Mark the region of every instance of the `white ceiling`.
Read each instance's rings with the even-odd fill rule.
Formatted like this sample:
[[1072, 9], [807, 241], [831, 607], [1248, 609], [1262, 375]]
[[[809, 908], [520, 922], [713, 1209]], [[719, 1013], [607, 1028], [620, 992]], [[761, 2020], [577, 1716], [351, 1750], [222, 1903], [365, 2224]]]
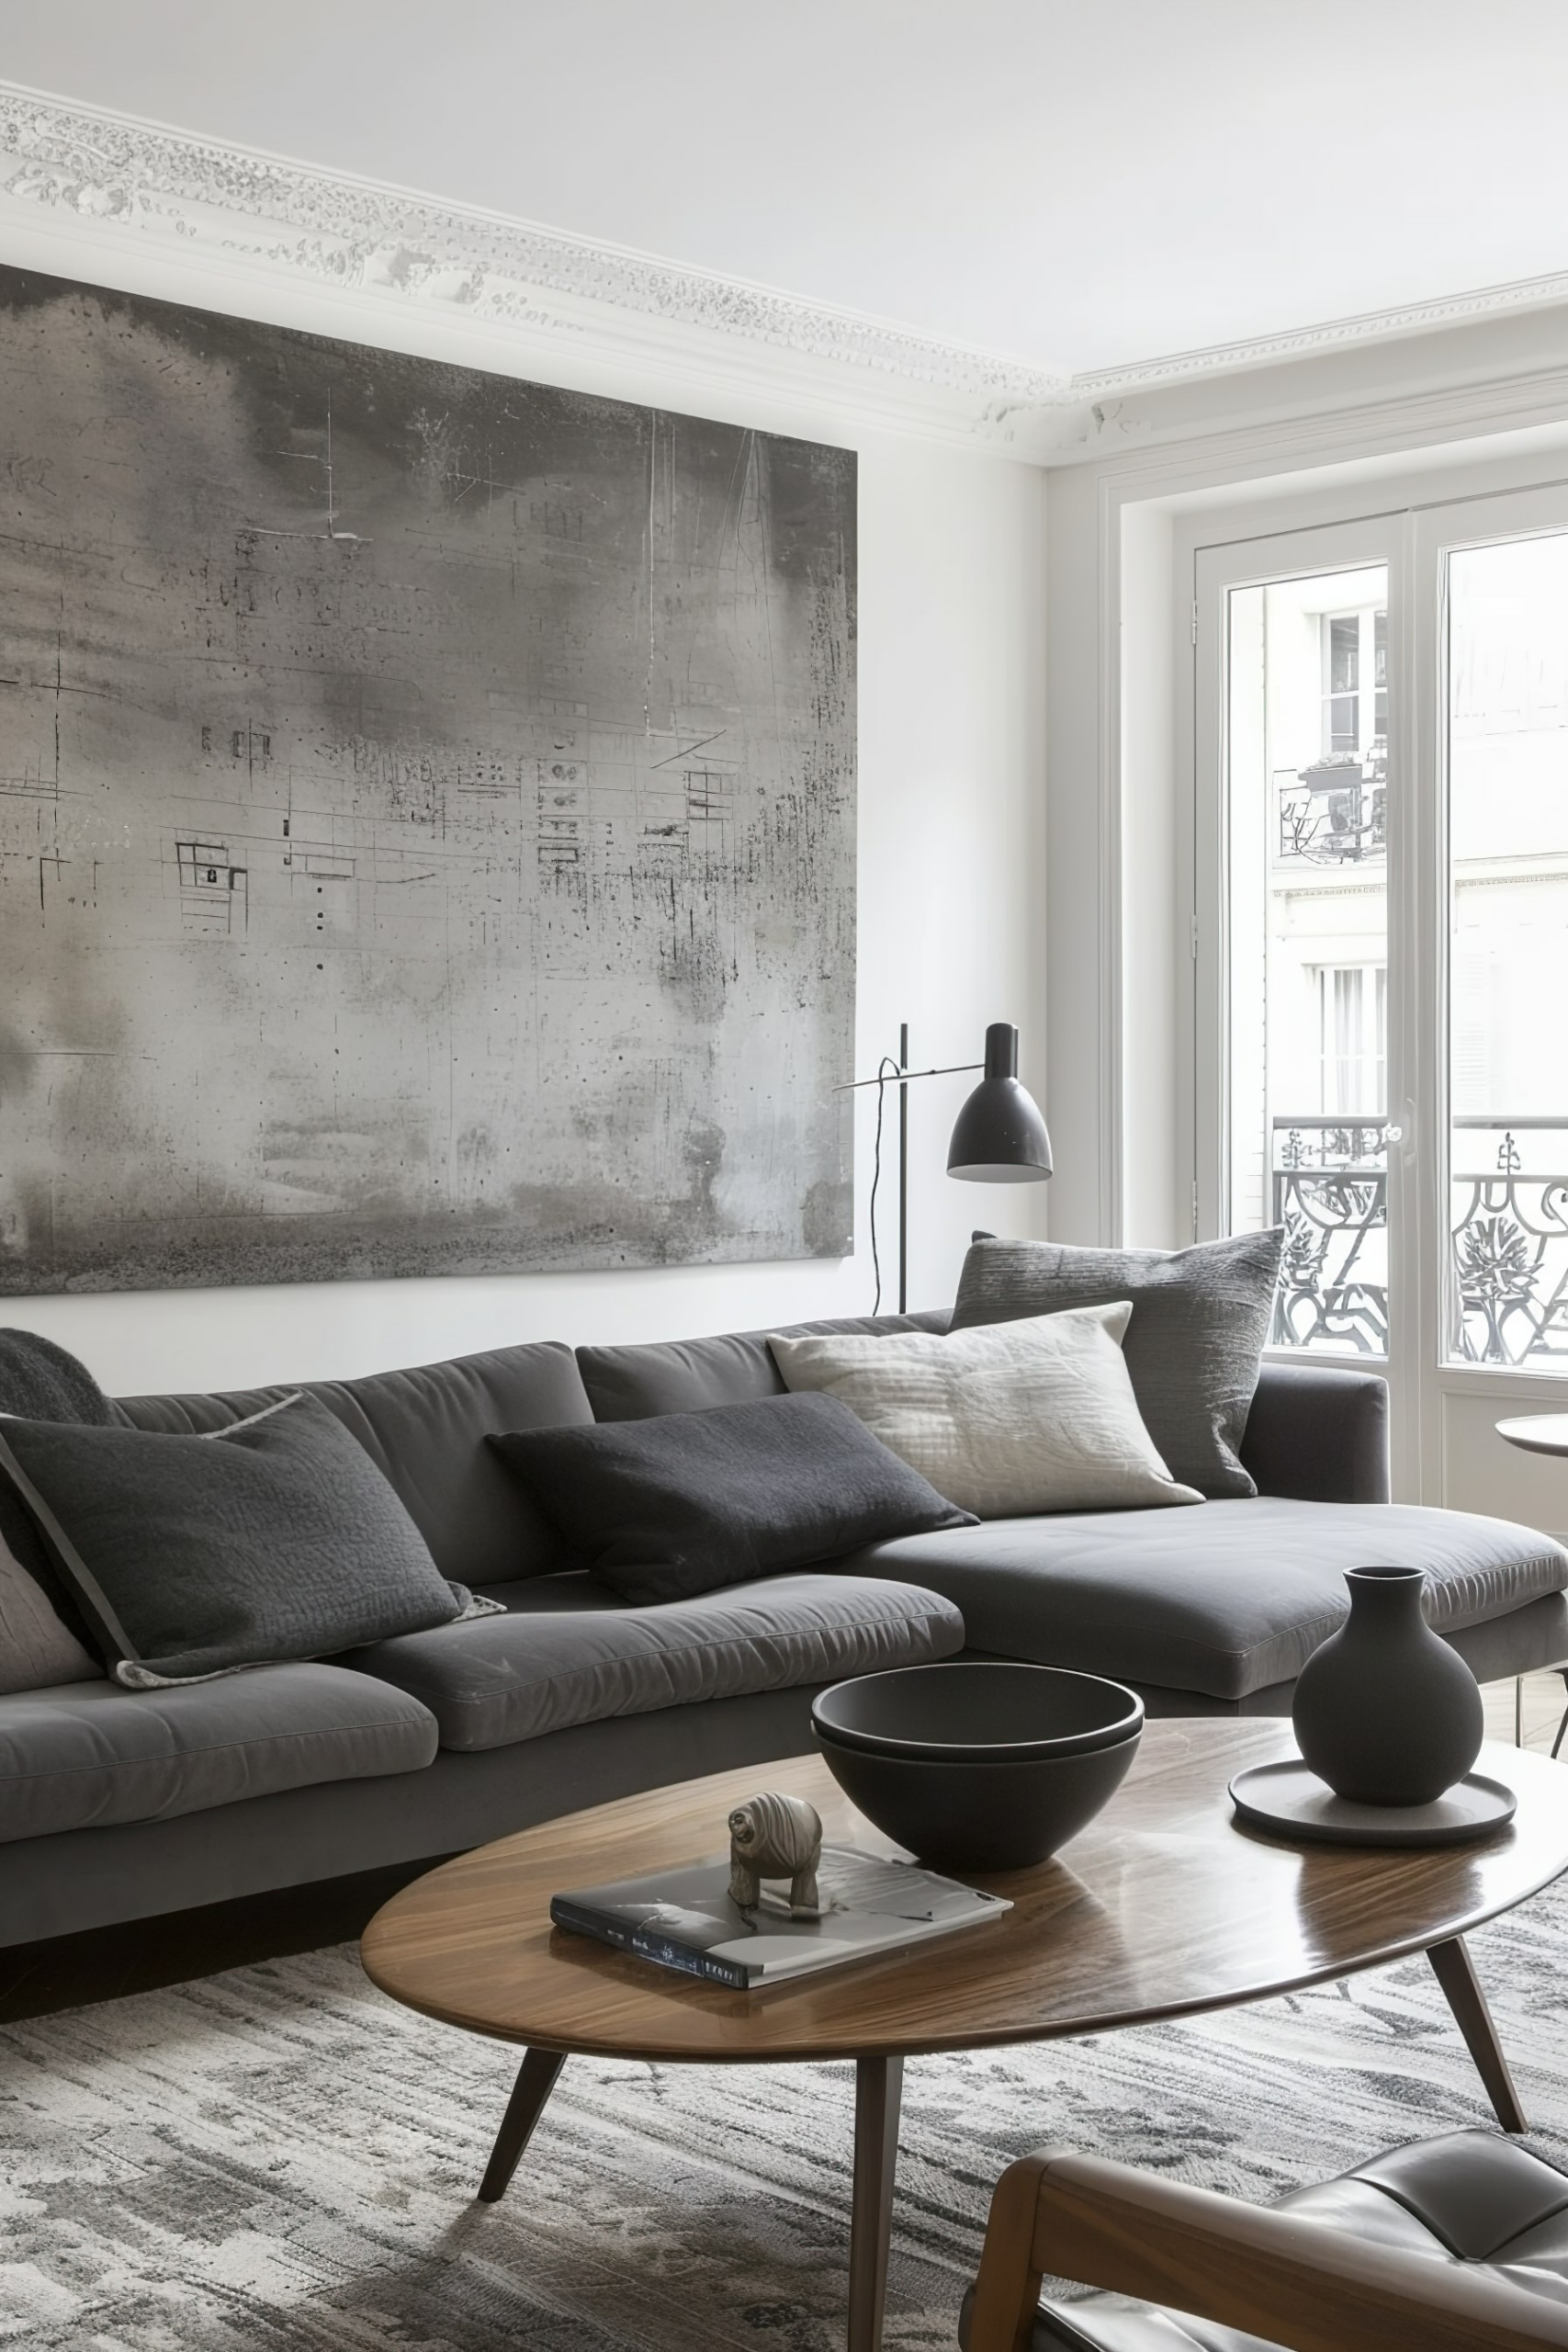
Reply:
[[0, 0], [0, 67], [7, 80], [742, 277], [1054, 368], [1085, 371], [1411, 303], [1568, 268], [1568, 6], [1549, 0]]

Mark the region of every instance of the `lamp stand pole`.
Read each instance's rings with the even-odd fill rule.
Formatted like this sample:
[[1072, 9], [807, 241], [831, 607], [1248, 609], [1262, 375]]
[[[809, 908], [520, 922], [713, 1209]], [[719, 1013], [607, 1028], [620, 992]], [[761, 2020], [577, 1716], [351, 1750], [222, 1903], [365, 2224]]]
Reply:
[[[916, 1071], [909, 1066], [908, 1023], [900, 1023], [898, 1056], [891, 1077], [886, 1064], [894, 1057], [884, 1056], [874, 1077], [839, 1082], [833, 1092], [855, 1091], [874, 1087], [878, 1089], [877, 1139], [877, 1174], [873, 1182], [872, 1211], [874, 1221], [880, 1182], [883, 1095], [888, 1083], [898, 1086], [897, 1260], [898, 1313], [908, 1313], [908, 1091], [909, 1083], [937, 1076], [966, 1073], [989, 1068], [989, 1062], [939, 1066]], [[991, 1054], [993, 1038], [1013, 1041], [1010, 1053], [1016, 1055], [1016, 1032], [1005, 1024], [992, 1024], [987, 1033], [987, 1056]], [[1045, 1146], [1044, 1130], [1026, 1095], [1023, 1100], [1040, 1130], [1042, 1147]], [[999, 1074], [1016, 1087], [1010, 1069]], [[1011, 1146], [998, 1155], [1011, 1161]]]
[[[898, 1313], [907, 1314], [908, 1266], [908, 1087], [907, 1081], [899, 1086], [898, 1245]], [[906, 1073], [909, 1069], [908, 1024], [900, 1024], [899, 1055], [899, 1073]]]

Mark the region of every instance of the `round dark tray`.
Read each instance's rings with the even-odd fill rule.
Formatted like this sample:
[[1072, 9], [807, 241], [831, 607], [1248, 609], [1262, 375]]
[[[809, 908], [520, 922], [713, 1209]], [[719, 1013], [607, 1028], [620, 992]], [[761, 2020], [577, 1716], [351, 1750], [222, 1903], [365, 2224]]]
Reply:
[[1235, 1777], [1229, 1791], [1240, 1819], [1280, 1836], [1342, 1845], [1370, 1847], [1438, 1847], [1467, 1843], [1493, 1835], [1510, 1820], [1517, 1807], [1517, 1794], [1501, 1781], [1472, 1771], [1430, 1804], [1412, 1807], [1371, 1806], [1338, 1797], [1298, 1758], [1255, 1768]]

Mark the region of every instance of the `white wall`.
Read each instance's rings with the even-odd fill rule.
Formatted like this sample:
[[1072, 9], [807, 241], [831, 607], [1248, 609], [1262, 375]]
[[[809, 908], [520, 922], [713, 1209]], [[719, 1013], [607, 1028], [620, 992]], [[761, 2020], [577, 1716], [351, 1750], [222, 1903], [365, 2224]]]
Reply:
[[[854, 412], [716, 374], [705, 384], [653, 352], [641, 368], [484, 329], [423, 317], [359, 293], [271, 285], [88, 232], [78, 241], [5, 226], [0, 259], [281, 322], [857, 447], [860, 452], [860, 923], [857, 1074], [872, 1070], [908, 1019], [916, 1065], [976, 1058], [990, 1019], [1021, 1024], [1024, 1080], [1043, 1093], [1043, 474], [1036, 468], [868, 427]], [[426, 1280], [0, 1300], [0, 1320], [45, 1332], [80, 1354], [112, 1392], [343, 1376], [538, 1337], [586, 1340], [667, 1337], [870, 1309], [873, 1280], [865, 1234], [874, 1096], [857, 1098], [858, 1255], [846, 1261], [481, 1280]], [[1043, 1231], [1043, 1188], [959, 1186], [945, 1178], [945, 1136], [968, 1082], [954, 1077], [911, 1090], [910, 1291], [914, 1306], [948, 1302], [971, 1227]], [[879, 1227], [893, 1241], [891, 1184]]]

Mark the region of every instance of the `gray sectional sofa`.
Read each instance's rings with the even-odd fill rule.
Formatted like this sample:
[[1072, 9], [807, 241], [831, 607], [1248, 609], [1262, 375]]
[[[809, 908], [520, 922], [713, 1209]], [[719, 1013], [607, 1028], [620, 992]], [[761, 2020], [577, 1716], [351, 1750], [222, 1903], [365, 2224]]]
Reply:
[[[311, 1388], [364, 1445], [400, 1495], [443, 1571], [504, 1604], [504, 1612], [395, 1639], [329, 1662], [275, 1666], [182, 1688], [131, 1692], [102, 1679], [0, 1698], [0, 1946], [437, 1857], [635, 1789], [794, 1753], [809, 1745], [808, 1702], [824, 1684], [853, 1674], [970, 1651], [1099, 1671], [1136, 1685], [1154, 1713], [1284, 1713], [1299, 1667], [1345, 1614], [1342, 1570], [1359, 1562], [1409, 1560], [1429, 1570], [1431, 1618], [1484, 1680], [1568, 1659], [1568, 1555], [1548, 1538], [1510, 1523], [1387, 1504], [1386, 1393], [1378, 1378], [1303, 1365], [1265, 1367], [1243, 1453], [1259, 1495], [1182, 1509], [1004, 1521], [905, 1539], [824, 1566], [657, 1607], [628, 1608], [567, 1557], [485, 1439], [486, 1433], [692, 1409], [782, 1392], [763, 1333], [580, 1351], [548, 1342]], [[142, 1429], [194, 1432], [225, 1426], [286, 1391], [122, 1399], [115, 1410]], [[793, 1327], [818, 1330], [942, 1329], [942, 1315]]]

